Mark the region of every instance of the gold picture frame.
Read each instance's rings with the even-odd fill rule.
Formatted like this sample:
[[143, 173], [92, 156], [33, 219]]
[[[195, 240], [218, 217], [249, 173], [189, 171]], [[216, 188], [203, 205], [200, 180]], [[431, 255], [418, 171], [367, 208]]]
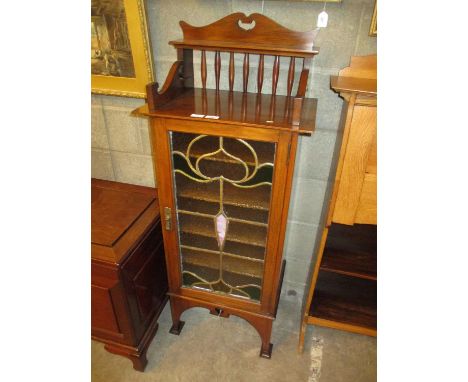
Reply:
[[[323, 3], [325, 2], [336, 3], [340, 3], [344, 0], [287, 0], [285, 1], [294, 2], [319, 2]], [[272, 1], [276, 1], [274, 0], [269, 0]], [[281, 0], [279, 1], [283, 1], [285, 0]], [[279, 0], [275, 0], [277, 1]]]
[[369, 36], [377, 37], [377, 0], [375, 2], [373, 14], [372, 18], [369, 32]]
[[146, 20], [145, 0], [117, 0], [111, 1], [91, 0], [91, 89], [92, 93], [140, 98], [146, 98], [145, 86], [154, 80], [151, 50]]

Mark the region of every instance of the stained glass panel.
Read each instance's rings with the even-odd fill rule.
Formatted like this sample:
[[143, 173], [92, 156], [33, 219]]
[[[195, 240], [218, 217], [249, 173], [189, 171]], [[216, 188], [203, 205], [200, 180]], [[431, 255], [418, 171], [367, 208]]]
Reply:
[[263, 275], [274, 162], [276, 144], [269, 142], [262, 142], [232, 138], [171, 132], [171, 143], [178, 235], [184, 286], [226, 294], [258, 301], [260, 298]]

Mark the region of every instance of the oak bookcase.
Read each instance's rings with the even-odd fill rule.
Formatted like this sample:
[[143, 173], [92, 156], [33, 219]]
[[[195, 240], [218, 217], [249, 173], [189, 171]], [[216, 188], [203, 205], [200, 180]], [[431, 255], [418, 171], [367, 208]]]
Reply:
[[341, 70], [338, 76], [331, 76], [331, 86], [344, 100], [341, 130], [343, 134], [331, 200], [326, 223], [322, 233], [317, 259], [312, 275], [306, 303], [304, 307], [298, 347], [301, 353], [303, 349], [306, 329], [308, 324], [324, 326], [372, 336], [377, 335], [377, 139], [377, 55], [360, 57], [352, 57], [350, 66]]

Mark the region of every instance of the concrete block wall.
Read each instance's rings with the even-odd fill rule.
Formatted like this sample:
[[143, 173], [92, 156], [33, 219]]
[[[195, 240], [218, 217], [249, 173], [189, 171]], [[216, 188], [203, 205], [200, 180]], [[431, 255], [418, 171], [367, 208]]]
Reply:
[[[320, 31], [316, 44], [320, 49], [320, 54], [314, 58], [308, 89], [308, 96], [318, 98], [317, 130], [312, 137], [301, 137], [299, 141], [284, 251], [287, 264], [283, 287], [286, 296], [290, 296], [299, 302], [303, 294], [315, 247], [319, 238], [319, 228], [323, 220], [324, 202], [328, 198], [340, 136], [338, 129], [341, 112], [342, 100], [329, 88], [329, 77], [348, 65], [351, 55], [364, 55], [376, 53], [376, 38], [367, 36], [375, 0], [343, 0], [343, 3], [328, 3], [326, 9], [329, 15], [328, 26]], [[132, 110], [142, 104], [144, 100], [108, 96], [92, 95], [92, 177], [148, 186], [155, 186], [148, 133], [147, 120], [129, 116]], [[262, 2], [253, 0], [179, 0], [175, 1], [147, 0], [148, 24], [154, 59], [154, 66], [157, 82], [163, 83], [171, 65], [176, 58], [175, 50], [167, 41], [183, 37], [178, 22], [184, 20], [193, 25], [205, 25], [234, 12], [254, 13], [262, 11]], [[315, 28], [317, 17], [323, 7], [323, 3], [277, 1], [264, 1], [263, 14], [291, 29], [303, 31]], [[282, 60], [278, 94], [285, 94], [285, 80], [287, 76], [288, 63]], [[236, 57], [236, 80], [241, 82], [242, 58]], [[251, 57], [251, 79], [256, 75], [256, 58]], [[272, 65], [270, 60], [265, 62], [265, 80], [269, 77]], [[195, 74], [199, 73], [200, 58], [197, 53], [194, 58], [195, 64]], [[213, 64], [213, 57], [207, 53], [208, 74]], [[228, 89], [227, 75], [222, 76], [221, 88]], [[222, 75], [227, 71], [227, 59], [223, 57]], [[214, 87], [213, 79], [209, 76], [207, 86]], [[251, 80], [249, 86], [254, 91], [255, 81]], [[264, 88], [267, 93], [270, 84], [265, 81]], [[200, 84], [200, 78], [196, 75], [195, 82], [196, 86]], [[236, 82], [237, 90], [242, 85]]]

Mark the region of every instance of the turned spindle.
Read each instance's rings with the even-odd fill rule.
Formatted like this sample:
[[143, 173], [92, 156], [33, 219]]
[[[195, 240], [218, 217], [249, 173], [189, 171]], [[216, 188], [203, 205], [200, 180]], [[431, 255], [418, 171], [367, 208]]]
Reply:
[[220, 51], [216, 51], [215, 54], [215, 75], [216, 89], [218, 92], [219, 88], [220, 76], [221, 66], [221, 62]]
[[202, 86], [204, 90], [206, 87], [207, 70], [206, 61], [206, 54], [205, 50], [202, 50], [201, 53], [201, 76]]
[[272, 95], [276, 95], [277, 86], [279, 77], [279, 71], [280, 65], [279, 56], [275, 56], [273, 67], [272, 82]]
[[294, 81], [295, 63], [295, 57], [291, 57], [290, 62], [288, 74], [287, 89], [287, 96], [291, 96], [292, 89]]
[[264, 75], [264, 56], [262, 53], [259, 57], [258, 73], [257, 80], [257, 92], [260, 93], [262, 92], [263, 79]]
[[245, 53], [244, 55], [243, 70], [243, 91], [244, 93], [247, 92], [248, 83], [249, 73], [249, 53]]
[[230, 52], [229, 71], [229, 89], [232, 93], [233, 90], [234, 84], [235, 71], [234, 62], [234, 52]]

